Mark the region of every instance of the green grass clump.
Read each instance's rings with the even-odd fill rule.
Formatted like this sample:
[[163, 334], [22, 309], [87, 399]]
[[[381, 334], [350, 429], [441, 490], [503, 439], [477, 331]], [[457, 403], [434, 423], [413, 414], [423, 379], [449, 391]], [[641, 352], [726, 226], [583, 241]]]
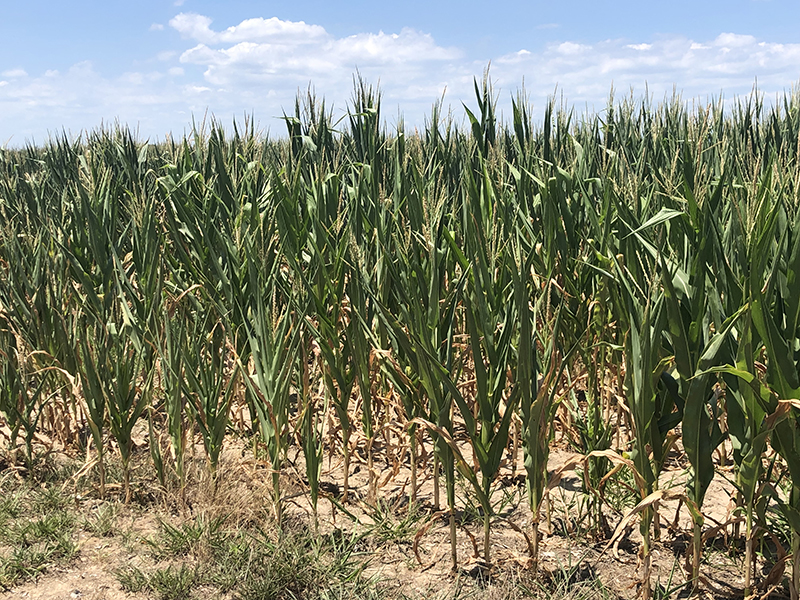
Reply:
[[158, 569], [147, 575], [138, 568], [130, 566], [117, 571], [117, 577], [124, 591], [135, 593], [143, 592], [160, 600], [181, 600], [193, 597], [193, 592], [203, 584], [203, 576], [199, 565], [192, 566], [182, 565], [178, 567], [170, 566]]
[[70, 508], [70, 499], [56, 487], [32, 488], [26, 483], [15, 482], [7, 476], [0, 483], [2, 498], [0, 502], [0, 585], [7, 586], [35, 578], [53, 566], [66, 564], [75, 556], [77, 549], [74, 539], [77, 523], [74, 512]]
[[294, 526], [286, 531], [269, 533], [258, 529], [225, 527], [225, 518], [207, 519], [201, 517], [175, 525], [161, 520], [157, 533], [145, 540], [150, 557], [157, 563], [152, 567], [127, 565], [114, 572], [123, 589], [130, 592], [143, 592], [162, 600], [196, 597], [200, 590], [231, 595], [242, 600], [273, 599], [291, 599], [331, 597], [332, 590], [339, 590], [337, 597], [375, 597], [377, 585], [363, 574], [369, 559], [362, 554], [363, 536], [347, 534], [337, 530], [327, 535], [315, 535], [303, 525]]

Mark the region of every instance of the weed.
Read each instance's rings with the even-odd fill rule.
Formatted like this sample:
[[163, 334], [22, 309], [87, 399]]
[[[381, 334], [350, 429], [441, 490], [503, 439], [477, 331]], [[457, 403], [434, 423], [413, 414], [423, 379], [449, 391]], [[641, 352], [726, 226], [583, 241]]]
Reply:
[[635, 485], [634, 477], [630, 469], [621, 469], [614, 474], [608, 481], [604, 489], [604, 499], [606, 506], [621, 514], [633, 507], [637, 504], [640, 498]]
[[138, 567], [127, 565], [116, 570], [114, 574], [124, 591], [131, 593], [138, 593], [146, 590], [148, 583], [148, 576]]
[[34, 578], [54, 565], [69, 562], [77, 551], [72, 538], [75, 527], [75, 516], [69, 509], [69, 499], [56, 487], [31, 488], [23, 484], [16, 486], [7, 480], [2, 484], [10, 490], [0, 501], [0, 585], [10, 585], [22, 580]]
[[123, 590], [132, 593], [145, 592], [160, 600], [182, 600], [193, 597], [193, 592], [199, 586], [203, 585], [204, 579], [200, 565], [190, 566], [181, 564], [178, 568], [171, 565], [165, 568], [158, 569], [149, 574], [136, 567], [129, 566], [117, 571], [116, 576]]
[[416, 533], [418, 523], [424, 516], [419, 509], [414, 506], [406, 505], [402, 508], [384, 499], [379, 498], [374, 505], [368, 507], [368, 514], [373, 523], [367, 533], [380, 542], [388, 542], [399, 543], [410, 542], [410, 538]]
[[92, 515], [84, 519], [82, 526], [87, 531], [99, 537], [112, 537], [117, 531], [117, 527], [118, 505], [111, 503], [104, 503], [97, 508]]
[[609, 600], [613, 597], [612, 593], [604, 586], [591, 566], [581, 559], [574, 564], [572, 554], [566, 563], [560, 563], [557, 570], [550, 573], [541, 580], [534, 581], [532, 585], [527, 582], [520, 584], [526, 596], [540, 596], [552, 600], [568, 599], [573, 600]]
[[64, 535], [39, 542], [21, 545], [14, 548], [8, 557], [0, 556], [0, 585], [10, 585], [20, 580], [33, 578], [44, 572], [47, 568], [56, 564], [66, 562], [74, 556], [76, 548], [69, 535]]
[[221, 529], [225, 521], [224, 516], [208, 520], [201, 516], [197, 518], [194, 522], [188, 521], [176, 526], [164, 521], [160, 521], [158, 534], [154, 537], [145, 540], [150, 549], [154, 559], [159, 560], [191, 555], [198, 559], [208, 557], [211, 548], [218, 544], [223, 534]]
[[41, 488], [33, 494], [33, 504], [32, 509], [37, 512], [44, 512], [58, 510], [65, 510], [70, 506], [71, 498], [61, 491], [60, 487], [54, 485]]
[[360, 541], [360, 536], [347, 535], [336, 529], [331, 535], [315, 537], [303, 531], [291, 536], [286, 535], [279, 537], [277, 541], [262, 539], [255, 547], [245, 583], [237, 592], [235, 597], [242, 600], [317, 598], [322, 590], [328, 590], [329, 595], [335, 587], [344, 585], [353, 590], [369, 586], [362, 576], [366, 561], [358, 561], [356, 549]]

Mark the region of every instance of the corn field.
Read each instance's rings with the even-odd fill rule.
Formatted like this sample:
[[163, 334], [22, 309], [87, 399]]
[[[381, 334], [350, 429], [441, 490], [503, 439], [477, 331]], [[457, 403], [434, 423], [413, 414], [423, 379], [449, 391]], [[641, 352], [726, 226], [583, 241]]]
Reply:
[[[421, 481], [433, 479], [433, 505], [449, 519], [452, 565], [457, 568], [456, 486], [465, 483], [483, 514], [482, 560], [492, 563], [493, 495], [501, 470], [520, 459], [533, 520], [524, 527], [535, 565], [547, 498], [559, 474], [547, 471], [549, 452], [559, 431], [582, 457], [567, 467], [581, 470], [596, 532], [610, 543], [630, 522], [640, 525], [641, 595], [650, 598], [650, 551], [660, 532], [658, 503], [677, 496], [691, 514], [689, 586], [700, 586], [705, 535], [704, 497], [723, 460], [732, 464], [737, 506], [729, 527], [742, 539], [745, 596], [761, 586], [754, 553], [778, 519], [787, 524], [789, 547], [779, 561], [796, 600], [800, 582], [800, 95], [787, 94], [768, 107], [756, 95], [734, 102], [692, 106], [679, 99], [610, 101], [603, 113], [581, 115], [551, 103], [535, 114], [523, 90], [515, 96], [508, 124], [496, 114], [497, 96], [485, 77], [460, 126], [436, 104], [421, 131], [385, 125], [378, 90], [358, 79], [345, 117], [335, 123], [330, 108], [311, 94], [299, 96], [282, 138], [265, 137], [249, 121], [227, 131], [214, 122], [181, 139], [151, 145], [121, 128], [91, 132], [76, 140], [56, 136], [47, 145], [0, 151], [0, 409], [3, 437], [13, 464], [32, 463], [41, 440], [83, 451], [99, 478], [98, 495], [107, 495], [104, 466], [111, 452], [121, 460], [126, 501], [139, 484], [129, 469], [138, 431], [149, 437], [150, 462], [161, 483], [185, 486], [187, 451], [197, 441], [213, 479], [226, 443], [241, 437], [268, 466], [274, 515], [280, 527], [285, 509], [281, 475], [291, 449], [302, 453], [307, 489], [316, 516], [323, 465], [340, 458], [341, 505], [347, 505], [353, 452], [360, 446], [368, 457], [371, 499], [382, 494], [372, 454], [391, 445], [410, 468], [409, 503], [417, 503]], [[630, 474], [638, 504], [618, 522], [606, 523], [604, 487], [620, 470]], [[661, 489], [658, 480], [669, 457], [678, 454], [689, 465], [686, 487]]]

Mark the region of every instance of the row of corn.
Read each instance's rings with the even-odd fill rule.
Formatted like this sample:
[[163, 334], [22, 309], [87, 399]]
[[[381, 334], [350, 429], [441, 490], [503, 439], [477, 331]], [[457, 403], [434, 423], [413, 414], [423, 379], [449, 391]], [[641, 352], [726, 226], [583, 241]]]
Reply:
[[[717, 471], [713, 453], [731, 450], [746, 550], [743, 572], [747, 594], [753, 590], [754, 547], [776, 514], [791, 526], [793, 598], [800, 585], [800, 179], [800, 97], [788, 94], [766, 107], [758, 97], [691, 107], [679, 99], [610, 101], [603, 113], [581, 115], [551, 103], [535, 116], [523, 90], [514, 97], [510, 123], [500, 122], [490, 82], [475, 82], [475, 101], [460, 126], [436, 104], [421, 131], [384, 125], [378, 91], [358, 80], [345, 117], [334, 123], [330, 108], [309, 93], [284, 118], [287, 136], [269, 140], [248, 123], [226, 131], [215, 122], [182, 139], [150, 144], [123, 130], [91, 132], [74, 141], [59, 136], [42, 146], [0, 151], [0, 410], [11, 446], [31, 461], [41, 432], [70, 443], [86, 437], [105, 493], [104, 453], [120, 452], [126, 500], [131, 498], [130, 466], [136, 431], [148, 430], [153, 467], [163, 483], [170, 475], [185, 483], [187, 449], [200, 439], [212, 476], [231, 432], [248, 438], [269, 463], [276, 519], [282, 521], [281, 472], [291, 445], [301, 447], [310, 497], [316, 512], [323, 462], [332, 452], [343, 454], [343, 495], [346, 502], [354, 438], [365, 440], [371, 462], [373, 443], [393, 430], [404, 442], [411, 468], [410, 501], [424, 478], [434, 476], [436, 505], [442, 481], [454, 566], [456, 562], [456, 482], [465, 481], [484, 515], [483, 559], [490, 561], [493, 496], [499, 473], [521, 446], [531, 511], [531, 552], [538, 554], [540, 510], [548, 491], [548, 457], [557, 413], [567, 410], [597, 528], [604, 521], [602, 489], [615, 469], [629, 469], [638, 494], [645, 597], [649, 595], [649, 559], [657, 503], [676, 491], [658, 489], [667, 456], [680, 448], [691, 467], [682, 496], [694, 522], [690, 582], [699, 582], [704, 528], [704, 496]], [[425, 442], [434, 446], [432, 462], [419, 460]], [[239, 404], [248, 418], [233, 418]]]

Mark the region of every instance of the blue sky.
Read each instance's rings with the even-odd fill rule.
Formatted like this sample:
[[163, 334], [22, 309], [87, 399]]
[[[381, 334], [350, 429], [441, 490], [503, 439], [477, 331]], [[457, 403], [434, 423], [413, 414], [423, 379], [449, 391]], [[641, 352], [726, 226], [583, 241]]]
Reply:
[[63, 129], [73, 134], [118, 120], [138, 129], [140, 136], [160, 140], [169, 132], [180, 134], [208, 111], [226, 123], [252, 113], [261, 128], [282, 134], [281, 109], [291, 110], [296, 92], [311, 85], [339, 114], [347, 105], [355, 70], [383, 89], [385, 117], [392, 124], [402, 112], [407, 126], [421, 124], [436, 99], [443, 96], [458, 120], [463, 116], [460, 102], [471, 103], [472, 80], [491, 62], [490, 72], [502, 109], [524, 81], [536, 115], [555, 90], [578, 109], [602, 110], [613, 84], [617, 96], [650, 93], [657, 101], [677, 88], [685, 98], [706, 101], [722, 93], [728, 98], [749, 93], [756, 79], [767, 100], [800, 82], [800, 2], [781, 0], [686, 1], [601, 3], [596, 1], [526, 2], [499, 0], [489, 3], [409, 0], [394, 4], [358, 1], [345, 3], [303, 1], [281, 2], [174, 0], [44, 2], [3, 0], [0, 40], [0, 145], [18, 146]]

